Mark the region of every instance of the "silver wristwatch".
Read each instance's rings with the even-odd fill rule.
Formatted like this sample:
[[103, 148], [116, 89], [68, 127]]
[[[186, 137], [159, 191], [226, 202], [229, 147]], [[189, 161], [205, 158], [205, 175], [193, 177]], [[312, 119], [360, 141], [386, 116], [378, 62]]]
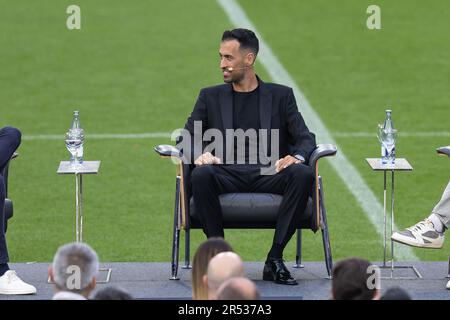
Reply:
[[299, 154], [297, 154], [293, 156], [296, 158], [296, 159], [302, 161], [300, 162], [305, 162], [305, 158]]

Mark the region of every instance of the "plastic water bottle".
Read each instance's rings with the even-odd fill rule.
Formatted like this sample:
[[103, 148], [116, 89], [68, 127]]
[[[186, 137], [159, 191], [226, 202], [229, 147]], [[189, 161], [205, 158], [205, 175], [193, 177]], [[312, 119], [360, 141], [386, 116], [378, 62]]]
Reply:
[[379, 135], [381, 144], [381, 154], [382, 164], [393, 165], [395, 162], [395, 149], [396, 131], [394, 127], [391, 116], [392, 110], [387, 109], [386, 112], [386, 118], [382, 127], [382, 131]]
[[66, 146], [71, 155], [70, 162], [73, 164], [81, 164], [83, 161], [83, 153], [84, 135], [84, 131], [81, 126], [79, 118], [79, 111], [74, 111], [73, 119], [71, 127], [66, 134]]

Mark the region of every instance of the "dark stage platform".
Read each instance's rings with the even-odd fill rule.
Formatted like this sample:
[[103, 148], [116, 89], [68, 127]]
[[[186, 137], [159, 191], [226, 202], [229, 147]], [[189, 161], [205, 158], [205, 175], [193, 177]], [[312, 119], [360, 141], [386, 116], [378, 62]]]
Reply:
[[[176, 281], [169, 280], [170, 272], [170, 263], [120, 263], [103, 263], [101, 267], [112, 268], [110, 284], [98, 284], [97, 289], [110, 285], [119, 286], [129, 292], [137, 299], [191, 299], [191, 270], [180, 269], [179, 274], [180, 280]], [[263, 262], [245, 262], [245, 274], [256, 283], [263, 299], [304, 300], [318, 300], [329, 299], [330, 295], [331, 281], [326, 278], [327, 273], [323, 262], [305, 262], [305, 269], [292, 269], [293, 263], [286, 263], [293, 275], [299, 282], [299, 286], [283, 286], [261, 280], [262, 276]], [[412, 262], [424, 278], [394, 280], [390, 279], [382, 279], [381, 284], [383, 293], [388, 287], [399, 286], [408, 291], [414, 299], [450, 299], [450, 290], [446, 289], [448, 266], [448, 262]], [[53, 292], [52, 284], [47, 283], [47, 273], [48, 263], [10, 263], [11, 268], [17, 270], [19, 277], [37, 287], [37, 294], [26, 296], [12, 296], [0, 295], [0, 300], [17, 299], [51, 299]], [[411, 269], [400, 269], [395, 271], [394, 276], [412, 277], [416, 276]], [[383, 270], [382, 276], [390, 276], [390, 270]], [[102, 273], [99, 278], [104, 278], [105, 274]]]

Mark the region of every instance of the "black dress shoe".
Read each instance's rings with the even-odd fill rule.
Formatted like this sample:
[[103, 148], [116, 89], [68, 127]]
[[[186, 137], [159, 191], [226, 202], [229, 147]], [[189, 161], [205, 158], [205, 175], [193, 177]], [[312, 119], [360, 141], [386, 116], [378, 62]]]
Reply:
[[273, 281], [276, 283], [286, 285], [298, 285], [297, 281], [293, 278], [285, 265], [282, 259], [270, 259], [266, 260], [263, 272], [263, 280], [268, 281]]

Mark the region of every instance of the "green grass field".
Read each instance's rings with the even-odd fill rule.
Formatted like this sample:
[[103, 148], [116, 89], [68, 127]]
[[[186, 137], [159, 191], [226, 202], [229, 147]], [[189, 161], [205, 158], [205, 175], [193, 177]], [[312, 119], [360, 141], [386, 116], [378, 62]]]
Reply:
[[[164, 138], [132, 139], [90, 139], [88, 134], [168, 132], [183, 126], [192, 109], [200, 88], [222, 82], [217, 51], [222, 32], [233, 27], [216, 1], [205, 0], [139, 1], [75, 1], [81, 8], [82, 30], [66, 29], [66, 9], [73, 1], [0, 1], [0, 126], [12, 125], [21, 129], [24, 135], [19, 158], [11, 165], [10, 194], [15, 206], [15, 216], [9, 223], [8, 238], [11, 262], [50, 261], [58, 246], [74, 240], [74, 182], [72, 176], [57, 176], [56, 170], [60, 161], [68, 158], [62, 135], [70, 126], [72, 110], [80, 110], [82, 124], [86, 132], [85, 159], [102, 161], [99, 175], [84, 178], [85, 202], [84, 239], [98, 251], [102, 261], [170, 261], [175, 166], [170, 162], [159, 158], [152, 150], [154, 145], [171, 142]], [[376, 1], [382, 11], [382, 30], [366, 29], [367, 8], [373, 1], [356, 0], [322, 1], [297, 1], [241, 0], [239, 2], [262, 36], [297, 83], [337, 141], [341, 149], [382, 203], [382, 174], [372, 172], [363, 158], [379, 156], [379, 145], [375, 135], [377, 123], [383, 120], [386, 107], [392, 107], [394, 123], [400, 134], [397, 149], [398, 156], [407, 158], [414, 167], [414, 172], [397, 174], [396, 182], [396, 221], [399, 228], [407, 227], [428, 215], [448, 182], [450, 160], [436, 156], [435, 147], [449, 144], [450, 92], [450, 54], [448, 6], [444, 1]], [[381, 239], [356, 200], [328, 162], [324, 161], [320, 170], [324, 179], [332, 250], [335, 260], [357, 255], [372, 260], [382, 260]], [[268, 230], [248, 231], [228, 230], [225, 237], [247, 262], [264, 260], [274, 232]], [[304, 260], [323, 260], [321, 235], [305, 232]], [[442, 250], [413, 250], [421, 260], [447, 260], [450, 249], [449, 241]], [[192, 252], [205, 237], [200, 230], [192, 232]], [[61, 140], [31, 140], [35, 135], [61, 135]], [[261, 64], [257, 63], [257, 72], [265, 81], [271, 81]], [[295, 259], [292, 241], [284, 255], [287, 260]], [[373, 133], [373, 137], [350, 137], [352, 133]]]

